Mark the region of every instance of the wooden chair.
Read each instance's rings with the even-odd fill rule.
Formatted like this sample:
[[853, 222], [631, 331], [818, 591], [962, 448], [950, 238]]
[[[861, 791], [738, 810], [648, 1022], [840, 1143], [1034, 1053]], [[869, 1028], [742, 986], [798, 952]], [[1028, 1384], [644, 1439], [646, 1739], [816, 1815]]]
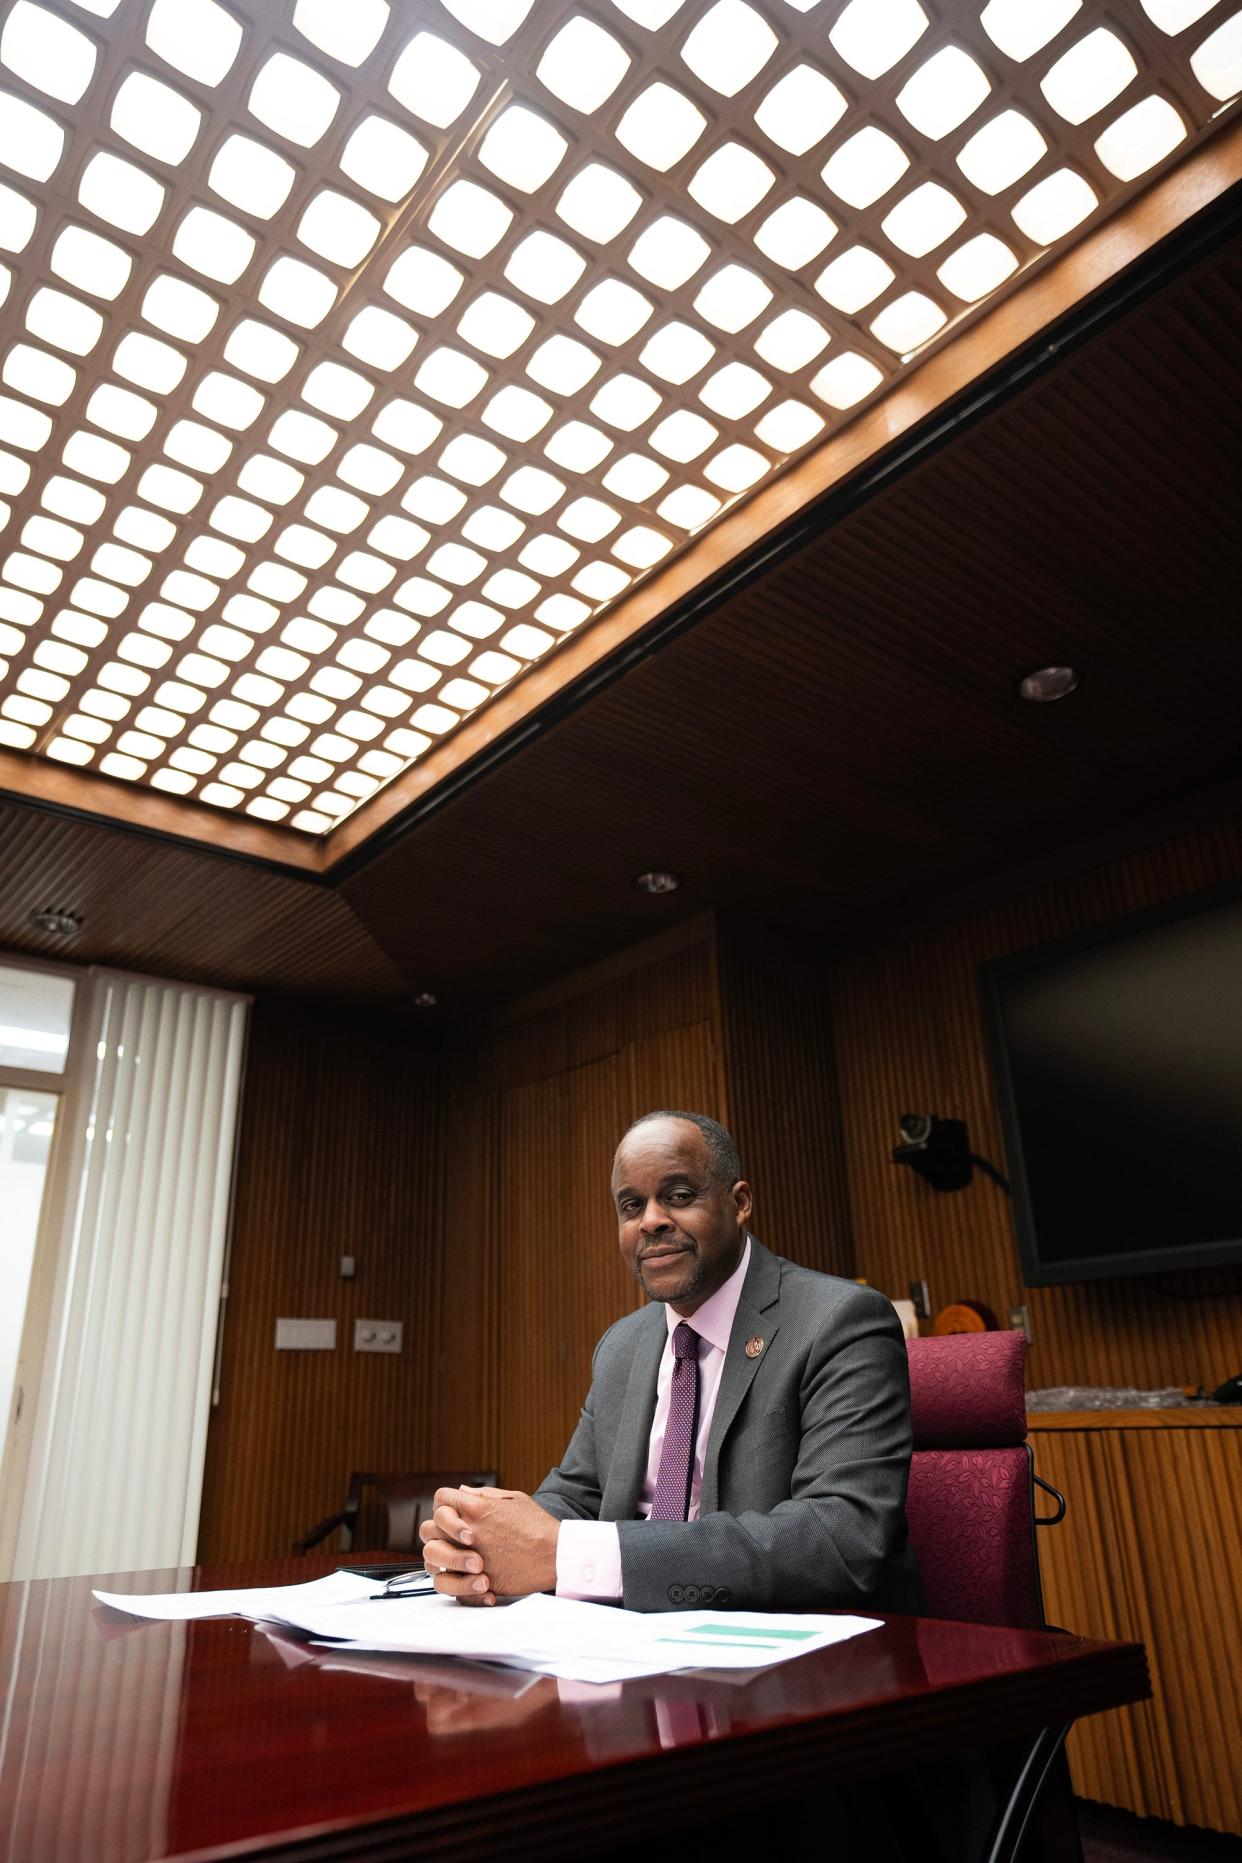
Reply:
[[384, 1529], [383, 1543], [372, 1550], [405, 1553], [422, 1551], [417, 1527], [431, 1511], [436, 1490], [441, 1487], [498, 1485], [497, 1471], [427, 1470], [397, 1473], [352, 1472], [344, 1508], [318, 1523], [305, 1537], [294, 1542], [294, 1551], [305, 1555], [338, 1527], [346, 1530], [345, 1551], [364, 1550], [356, 1544], [364, 1495], [369, 1490], [376, 1491], [383, 1509]]

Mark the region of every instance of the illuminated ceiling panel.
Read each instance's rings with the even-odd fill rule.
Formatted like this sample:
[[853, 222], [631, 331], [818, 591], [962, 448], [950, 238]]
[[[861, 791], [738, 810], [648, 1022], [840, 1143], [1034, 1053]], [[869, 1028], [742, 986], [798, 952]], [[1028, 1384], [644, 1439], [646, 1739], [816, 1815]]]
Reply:
[[7, 0], [0, 21], [0, 745], [321, 836], [727, 509], [888, 391], [923, 355], [1188, 151], [1242, 86], [1242, 12], [1200, 0], [955, 4], [910, 0], [623, 0], [543, 7], [516, 0], [299, 0], [246, 8], [204, 0]]

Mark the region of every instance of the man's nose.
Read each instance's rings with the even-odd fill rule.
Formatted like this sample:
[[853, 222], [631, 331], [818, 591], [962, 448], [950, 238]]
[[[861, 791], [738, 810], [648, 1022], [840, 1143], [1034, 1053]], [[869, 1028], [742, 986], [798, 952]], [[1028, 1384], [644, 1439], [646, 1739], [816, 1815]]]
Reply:
[[651, 1198], [647, 1203], [640, 1221], [640, 1230], [646, 1234], [654, 1233], [670, 1226], [669, 1219], [659, 1202]]

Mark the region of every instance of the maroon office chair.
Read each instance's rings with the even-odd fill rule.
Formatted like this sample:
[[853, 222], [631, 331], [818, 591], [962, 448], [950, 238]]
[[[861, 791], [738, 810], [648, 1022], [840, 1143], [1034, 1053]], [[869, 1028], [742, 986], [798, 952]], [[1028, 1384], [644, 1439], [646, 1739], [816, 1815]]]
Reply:
[[[928, 1616], [1025, 1629], [1046, 1629], [1034, 1528], [1058, 1523], [1065, 1514], [1065, 1499], [1035, 1474], [1027, 1433], [1024, 1381], [1025, 1338], [1019, 1332], [995, 1332], [910, 1340], [908, 1346], [914, 1450], [906, 1505], [910, 1536], [922, 1572]], [[990, 1844], [987, 1863], [1018, 1857], [1082, 1859], [1062, 1745], [1069, 1727], [1046, 1729], [1017, 1756], [1017, 1776]], [[1035, 1513], [1036, 1485], [1054, 1498], [1056, 1510], [1043, 1518]]]
[[345, 1550], [355, 1552], [364, 1492], [371, 1488], [377, 1491], [384, 1513], [381, 1543], [375, 1550], [406, 1553], [422, 1551], [417, 1529], [421, 1520], [431, 1512], [436, 1490], [442, 1486], [499, 1486], [497, 1471], [431, 1471], [392, 1474], [357, 1472], [351, 1474], [345, 1508], [319, 1522], [304, 1538], [294, 1542], [294, 1552], [305, 1554], [339, 1528], [346, 1529]]

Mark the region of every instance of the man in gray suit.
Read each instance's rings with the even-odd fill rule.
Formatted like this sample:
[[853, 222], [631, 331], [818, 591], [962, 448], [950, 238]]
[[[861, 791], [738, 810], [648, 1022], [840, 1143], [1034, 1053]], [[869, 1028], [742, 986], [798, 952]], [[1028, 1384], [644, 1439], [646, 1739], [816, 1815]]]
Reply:
[[872, 1289], [809, 1271], [767, 1251], [747, 1230], [753, 1200], [728, 1133], [702, 1115], [661, 1112], [635, 1122], [618, 1148], [611, 1179], [622, 1254], [653, 1303], [618, 1320], [595, 1348], [593, 1383], [565, 1457], [532, 1497], [503, 1490], [440, 1490], [433, 1518], [420, 1528], [438, 1590], [472, 1604], [554, 1588], [564, 1595], [619, 1599], [628, 1607], [650, 1611], [709, 1605], [755, 1608], [868, 1608], [911, 1612], [920, 1609], [921, 1588], [905, 1529], [904, 1504], [911, 1448], [905, 1344], [892, 1304]]

